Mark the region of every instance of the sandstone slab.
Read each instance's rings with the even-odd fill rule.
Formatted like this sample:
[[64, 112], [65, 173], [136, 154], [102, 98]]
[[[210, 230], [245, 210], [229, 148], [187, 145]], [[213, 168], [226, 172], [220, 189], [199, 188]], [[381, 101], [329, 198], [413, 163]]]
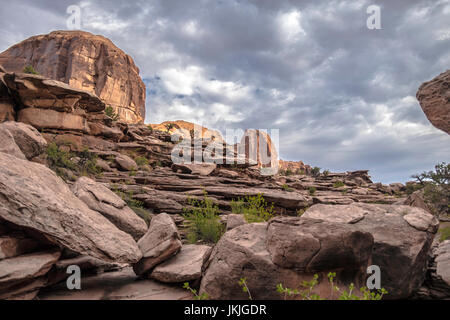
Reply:
[[211, 247], [204, 245], [184, 245], [178, 254], [155, 267], [155, 268], [150, 275], [150, 277], [159, 281], [169, 283], [177, 283], [193, 281], [197, 280], [201, 277], [203, 265], [207, 260], [211, 252]]
[[22, 228], [32, 229], [43, 235], [51, 241], [61, 246], [66, 247], [81, 254], [86, 254], [106, 261], [135, 262], [139, 260], [141, 256], [139, 249], [131, 236], [118, 229], [109, 221], [99, 213], [88, 208], [86, 204], [76, 197], [65, 183], [52, 171], [43, 165], [19, 159], [0, 152], [0, 196], [5, 200], [0, 202], [0, 218]]
[[170, 216], [164, 212], [153, 217], [147, 232], [138, 242], [138, 246], [142, 253], [142, 258], [138, 263], [134, 264], [133, 268], [136, 274], [141, 275], [150, 271], [157, 265], [163, 262], [179, 252], [182, 245], [176, 225]]

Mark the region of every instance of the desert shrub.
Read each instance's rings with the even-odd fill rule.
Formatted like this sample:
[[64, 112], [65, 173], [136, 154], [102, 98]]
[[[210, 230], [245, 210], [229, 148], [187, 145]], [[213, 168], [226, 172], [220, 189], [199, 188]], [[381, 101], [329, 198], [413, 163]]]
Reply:
[[329, 175], [330, 171], [328, 170], [324, 170], [322, 173], [324, 177], [327, 177]]
[[150, 164], [149, 163], [149, 162], [147, 158], [143, 156], [139, 156], [135, 158], [135, 161], [138, 166], [142, 166]]
[[259, 194], [255, 196], [248, 196], [248, 195], [243, 198], [238, 198], [238, 200], [232, 200], [231, 203], [232, 212], [238, 214], [243, 214], [245, 218], [248, 223], [269, 221], [268, 220], [274, 216], [273, 208], [273, 204], [269, 207], [267, 203], [262, 194]]
[[169, 133], [171, 129], [175, 128], [174, 127], [174, 124], [170, 123], [166, 124], [165, 125], [166, 131]]
[[292, 170], [288, 168], [287, 170], [286, 168], [285, 175], [288, 176], [293, 175], [293, 174]]
[[320, 167], [315, 166], [315, 168], [314, 166], [311, 170], [311, 174], [315, 177], [318, 177], [320, 174]]
[[182, 209], [184, 210], [183, 216], [186, 220], [186, 224], [188, 228], [187, 240], [191, 243], [195, 243], [199, 240], [211, 243], [216, 243], [224, 232], [224, 225], [221, 223], [219, 215], [219, 209], [210, 197], [209, 199], [205, 190], [203, 199], [188, 198], [188, 202], [191, 207]]
[[283, 184], [282, 187], [283, 190], [289, 192], [293, 192], [293, 189], [288, 186], [287, 184]]
[[342, 187], [345, 186], [344, 182], [343, 182], [339, 180], [335, 182], [334, 181], [333, 187], [336, 188]]
[[76, 169], [76, 165], [71, 159], [73, 155], [69, 152], [60, 149], [58, 145], [56, 143], [52, 142], [52, 143], [48, 144], [46, 151], [47, 158], [49, 161], [50, 166], [52, 169], [61, 168], [66, 168], [71, 170], [75, 170]]
[[90, 152], [88, 148], [84, 148], [79, 154], [80, 159], [78, 163], [78, 168], [80, 172], [81, 175], [97, 175], [101, 173], [102, 171], [97, 165], [97, 161], [98, 157], [97, 155], [91, 152]]
[[439, 239], [441, 242], [446, 240], [449, 239], [450, 239], [450, 226], [448, 227], [446, 227], [440, 228], [438, 232], [440, 236]]
[[105, 109], [105, 114], [109, 117], [114, 121], [117, 121], [119, 119], [119, 115], [117, 114], [112, 106], [107, 106]]
[[316, 192], [316, 188], [314, 187], [309, 187], [309, 193], [312, 197]]
[[28, 74], [33, 74], [38, 75], [39, 73], [35, 70], [33, 66], [29, 65], [23, 68], [22, 72]]
[[296, 172], [297, 175], [305, 175], [305, 171], [302, 169], [297, 169]]
[[411, 176], [414, 178], [423, 186], [424, 192], [424, 200], [434, 212], [435, 215], [446, 214], [450, 214], [450, 164], [443, 162], [435, 165], [435, 171], [424, 172], [420, 174]]

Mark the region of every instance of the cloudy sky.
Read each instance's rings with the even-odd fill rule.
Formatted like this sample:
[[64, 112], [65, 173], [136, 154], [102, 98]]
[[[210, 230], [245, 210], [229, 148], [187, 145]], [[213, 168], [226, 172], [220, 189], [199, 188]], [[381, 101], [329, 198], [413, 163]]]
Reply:
[[[437, 162], [450, 161], [450, 136], [434, 128], [425, 117], [415, 97], [419, 85], [450, 68], [450, 0], [321, 1], [228, 0], [196, 0], [84, 1], [16, 0], [3, 3], [0, 15], [0, 51], [30, 36], [67, 28], [67, 6], [78, 5], [81, 9], [81, 29], [108, 37], [118, 46], [133, 57], [147, 86], [147, 123], [182, 119], [218, 129], [235, 128], [280, 129], [279, 152], [283, 160], [297, 160], [334, 171], [369, 169], [373, 180], [385, 182], [407, 181], [411, 174], [432, 169]], [[367, 29], [367, 7], [375, 3], [381, 7], [381, 30]]]

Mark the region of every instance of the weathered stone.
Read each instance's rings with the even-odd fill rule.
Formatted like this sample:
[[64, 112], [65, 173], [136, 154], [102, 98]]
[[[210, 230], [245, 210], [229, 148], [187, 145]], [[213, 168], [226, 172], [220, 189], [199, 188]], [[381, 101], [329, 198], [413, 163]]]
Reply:
[[187, 281], [195, 281], [201, 277], [203, 265], [207, 260], [211, 252], [211, 247], [204, 245], [184, 245], [178, 254], [155, 267], [155, 268], [150, 275], [150, 277], [159, 281], [169, 283], [179, 283]]
[[79, 131], [85, 133], [89, 133], [89, 127], [86, 118], [82, 116], [74, 114], [47, 109], [30, 108], [26, 108], [19, 111], [18, 116], [18, 121], [26, 123], [31, 125], [39, 129], [51, 129], [66, 130]]
[[40, 164], [22, 160], [0, 152], [0, 197], [5, 200], [0, 202], [0, 218], [5, 220], [19, 227], [32, 229], [42, 234], [51, 241], [81, 254], [86, 254], [106, 261], [135, 262], [139, 260], [141, 256], [139, 249], [131, 236], [120, 230], [99, 213], [92, 210], [72, 193], [67, 185], [51, 170]]
[[205, 163], [207, 164], [173, 164], [172, 166], [172, 170], [176, 172], [179, 171], [183, 173], [194, 174], [196, 175], [207, 176], [209, 175], [216, 169], [217, 165], [213, 163], [211, 164]]
[[29, 281], [44, 275], [49, 271], [52, 266], [60, 257], [60, 252], [56, 250], [54, 251], [34, 253], [8, 259], [0, 260], [0, 295], [8, 296], [8, 290], [12, 287]]
[[[427, 262], [427, 257], [438, 222], [436, 218], [422, 209], [401, 205], [389, 205], [356, 203], [349, 206], [335, 205], [320, 206], [318, 211], [315, 205], [306, 211], [302, 217], [309, 217], [313, 216], [324, 221], [336, 222], [339, 215], [360, 217], [363, 213], [363, 220], [347, 219], [348, 223], [351, 223], [359, 230], [371, 233], [375, 241], [372, 256], [372, 264], [380, 266], [382, 286], [390, 293], [385, 297], [389, 299], [407, 298], [418, 289], [424, 280]], [[311, 210], [314, 214], [310, 215]]]
[[226, 229], [229, 230], [233, 229], [237, 227], [246, 223], [245, 217], [241, 214], [228, 214], [226, 220]]
[[139, 70], [135, 65], [131, 57], [118, 48], [109, 40], [104, 37], [81, 31], [54, 31], [49, 34], [32, 37], [17, 44], [0, 54], [0, 62], [7, 71], [21, 72], [25, 66], [32, 66], [42, 75], [66, 83], [72, 87], [84, 90], [96, 95], [108, 105], [112, 106], [119, 115], [120, 119], [130, 123], [143, 122], [145, 115], [145, 86], [139, 75]]
[[39, 244], [36, 240], [25, 237], [21, 235], [5, 235], [0, 237], [0, 260], [7, 258], [10, 258], [25, 254], [30, 252], [37, 248]]
[[7, 73], [3, 75], [4, 81], [11, 93], [20, 104], [25, 107], [43, 109], [49, 109], [57, 111], [70, 113], [76, 111], [80, 112], [84, 111], [91, 112], [96, 112], [103, 111], [105, 107], [104, 103], [94, 94], [68, 85], [62, 82], [56, 81], [39, 75], [19, 73]]
[[45, 150], [47, 146], [47, 142], [37, 130], [33, 127], [24, 123], [8, 121], [1, 124], [0, 123], [0, 127], [8, 130], [12, 135], [16, 144], [21, 150], [27, 159], [31, 159], [42, 154]]
[[308, 210], [301, 216], [305, 218], [320, 219], [332, 222], [343, 223], [355, 223], [363, 219], [365, 215], [368, 211], [360, 207], [356, 207], [352, 205], [345, 205], [333, 206], [322, 204], [317, 204], [308, 209]]
[[163, 262], [179, 252], [182, 246], [176, 225], [167, 213], [162, 213], [152, 218], [148, 231], [138, 242], [138, 246], [142, 253], [142, 258], [138, 263], [134, 264], [133, 269], [137, 275], [142, 275], [152, 270], [157, 265]]
[[25, 156], [16, 143], [11, 133], [0, 125], [0, 151], [1, 153], [5, 153], [11, 155], [20, 159], [26, 160]]
[[437, 128], [449, 134], [450, 134], [450, 70], [447, 71], [434, 78], [433, 80], [423, 83], [420, 87], [416, 95], [416, 96], [419, 101], [423, 111], [431, 123]]
[[135, 161], [126, 155], [120, 154], [115, 157], [116, 164], [117, 163], [120, 167], [120, 168], [126, 171], [130, 171], [137, 170], [138, 167]]
[[[325, 298], [329, 297], [330, 291], [326, 274], [331, 271], [336, 271], [338, 281], [347, 285], [352, 281], [357, 288], [364, 283], [365, 271], [371, 255], [373, 239], [367, 232], [361, 232], [351, 225], [326, 223], [317, 220], [287, 217], [274, 219], [268, 223], [255, 223], [243, 225], [225, 233], [212, 251], [207, 268], [201, 282], [200, 293], [207, 293], [211, 299], [245, 299], [249, 297], [238, 284], [240, 278], [245, 278], [253, 299], [279, 299], [283, 297], [276, 291], [276, 286], [281, 282], [285, 287], [296, 288], [303, 281], [310, 281], [312, 277], [312, 272], [317, 272], [321, 280], [317, 286], [318, 293]], [[342, 253], [342, 259], [335, 259]]]
[[76, 182], [72, 188], [75, 195], [83, 201], [91, 209], [100, 213], [121, 230], [133, 236], [136, 241], [140, 239], [147, 231], [147, 226], [144, 220], [138, 216], [136, 214], [133, 210], [131, 210], [121, 198], [105, 186], [87, 177], [80, 177]]

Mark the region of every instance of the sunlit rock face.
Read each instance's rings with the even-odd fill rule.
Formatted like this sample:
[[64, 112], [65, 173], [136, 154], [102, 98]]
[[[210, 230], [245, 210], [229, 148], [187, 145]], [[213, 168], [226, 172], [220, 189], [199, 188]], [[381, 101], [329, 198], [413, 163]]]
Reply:
[[6, 71], [21, 72], [25, 66], [32, 66], [40, 75], [69, 84], [71, 87], [84, 90], [93, 93], [101, 99], [105, 104], [113, 107], [119, 115], [120, 120], [130, 123], [139, 123], [144, 121], [145, 115], [145, 99], [146, 95], [145, 86], [139, 74], [139, 70], [132, 58], [116, 46], [108, 39], [102, 36], [80, 31], [56, 31], [45, 35], [34, 36], [17, 44], [0, 54], [0, 63]]

